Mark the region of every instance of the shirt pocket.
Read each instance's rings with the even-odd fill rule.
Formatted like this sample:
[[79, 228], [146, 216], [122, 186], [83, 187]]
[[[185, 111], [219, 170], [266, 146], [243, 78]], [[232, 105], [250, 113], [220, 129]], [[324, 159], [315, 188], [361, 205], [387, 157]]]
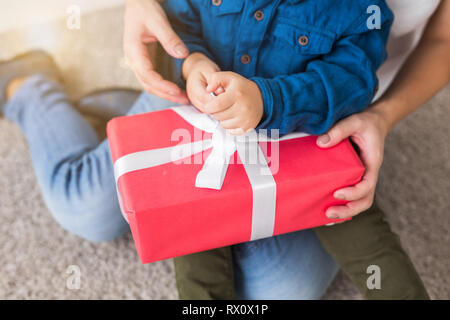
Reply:
[[245, 0], [201, 0], [201, 4], [202, 4], [204, 8], [209, 9], [211, 14], [216, 16], [220, 16], [229, 14], [238, 13], [242, 10], [244, 3]]
[[303, 72], [308, 62], [312, 60], [320, 58], [320, 56], [330, 53], [333, 49], [336, 38], [336, 34], [310, 25], [298, 23], [294, 24], [290, 22], [286, 19], [274, 23], [269, 34], [270, 41], [269, 45], [273, 53], [278, 56], [283, 56], [283, 60], [289, 62], [282, 69], [288, 73], [294, 73]]
[[203, 36], [211, 47], [225, 51], [234, 50], [234, 47], [237, 41], [238, 31], [241, 18], [241, 14], [244, 4], [244, 0], [222, 0], [219, 5], [214, 5], [215, 0], [202, 0], [203, 9], [201, 11], [201, 15]]

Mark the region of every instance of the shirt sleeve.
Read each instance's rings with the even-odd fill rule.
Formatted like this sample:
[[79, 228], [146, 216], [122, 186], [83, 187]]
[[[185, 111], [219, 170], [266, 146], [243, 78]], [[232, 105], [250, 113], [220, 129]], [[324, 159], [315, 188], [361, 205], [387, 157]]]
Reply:
[[[191, 53], [200, 52], [204, 54], [212, 60], [214, 60], [213, 56], [210, 52], [207, 45], [202, 36], [202, 28], [200, 16], [198, 9], [189, 1], [170, 0], [166, 0], [162, 5], [174, 30], [183, 41]], [[178, 83], [183, 85], [184, 81], [182, 75], [182, 65], [185, 59], [174, 59], [175, 71], [175, 76]]]
[[378, 83], [376, 72], [387, 56], [385, 48], [393, 18], [392, 13], [388, 10], [389, 14], [384, 15], [380, 29], [367, 29], [366, 20], [358, 19], [335, 44], [331, 52], [317, 60], [311, 61], [307, 66], [305, 72], [291, 75], [278, 76], [271, 79], [256, 77], [251, 78], [260, 88], [264, 103], [264, 116], [257, 129], [279, 129], [281, 134], [285, 134], [295, 131], [300, 131], [312, 134], [321, 134], [326, 132], [331, 126], [344, 117], [359, 112], [368, 107], [375, 94]]

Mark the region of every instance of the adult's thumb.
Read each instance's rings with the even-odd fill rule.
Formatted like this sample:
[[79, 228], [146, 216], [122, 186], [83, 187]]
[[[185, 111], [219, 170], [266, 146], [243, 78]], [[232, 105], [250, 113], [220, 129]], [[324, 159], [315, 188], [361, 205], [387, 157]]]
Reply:
[[167, 23], [160, 24], [154, 32], [156, 37], [163, 47], [168, 54], [175, 58], [181, 59], [187, 57], [189, 53], [188, 49], [178, 35], [174, 31], [168, 21]]
[[354, 132], [353, 128], [352, 123], [349, 119], [344, 119], [339, 122], [332, 127], [326, 134], [320, 135], [317, 139], [317, 146], [324, 148], [329, 148], [334, 146], [338, 144], [345, 139], [351, 136]]

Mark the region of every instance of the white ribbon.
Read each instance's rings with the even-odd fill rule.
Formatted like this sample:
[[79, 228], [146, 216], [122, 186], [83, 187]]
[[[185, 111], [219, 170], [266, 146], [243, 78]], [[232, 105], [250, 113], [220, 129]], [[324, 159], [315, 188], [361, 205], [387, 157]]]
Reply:
[[[170, 108], [190, 124], [199, 129], [213, 134], [211, 139], [164, 148], [147, 150], [125, 155], [116, 160], [114, 164], [114, 171], [116, 183], [121, 176], [129, 172], [157, 166], [180, 160], [213, 147], [212, 150], [196, 178], [195, 186], [199, 188], [205, 188], [221, 190], [231, 156], [237, 151], [247, 174], [252, 188], [253, 198], [251, 240], [273, 236], [275, 219], [276, 199], [276, 184], [264, 155], [258, 143], [264, 141], [277, 141], [288, 140], [308, 136], [304, 133], [294, 133], [277, 140], [271, 139], [266, 136], [259, 134], [259, 138], [254, 130], [242, 136], [233, 136], [228, 134], [215, 119], [208, 115], [200, 112], [192, 106], [179, 106]], [[258, 158], [247, 162], [247, 156]]]

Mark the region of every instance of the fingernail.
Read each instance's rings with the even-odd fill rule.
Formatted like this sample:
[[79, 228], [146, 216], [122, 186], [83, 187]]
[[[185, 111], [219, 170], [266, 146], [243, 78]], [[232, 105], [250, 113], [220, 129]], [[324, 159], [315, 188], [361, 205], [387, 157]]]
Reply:
[[177, 92], [173, 91], [169, 91], [168, 94], [172, 96], [176, 96], [177, 94]]
[[327, 134], [325, 134], [321, 136], [318, 139], [318, 143], [322, 145], [324, 145], [328, 143], [331, 139], [329, 135]]
[[334, 192], [334, 197], [337, 199], [345, 200], [345, 195], [341, 192], [336, 192], [335, 194]]
[[177, 45], [174, 49], [175, 54], [178, 56], [184, 56], [188, 54], [188, 51], [186, 47], [181, 44]]
[[334, 213], [329, 213], [331, 214], [327, 214], [327, 217], [331, 219], [337, 219], [340, 217], [338, 215]]
[[216, 92], [218, 94], [223, 93], [225, 91], [223, 87], [219, 87]]

